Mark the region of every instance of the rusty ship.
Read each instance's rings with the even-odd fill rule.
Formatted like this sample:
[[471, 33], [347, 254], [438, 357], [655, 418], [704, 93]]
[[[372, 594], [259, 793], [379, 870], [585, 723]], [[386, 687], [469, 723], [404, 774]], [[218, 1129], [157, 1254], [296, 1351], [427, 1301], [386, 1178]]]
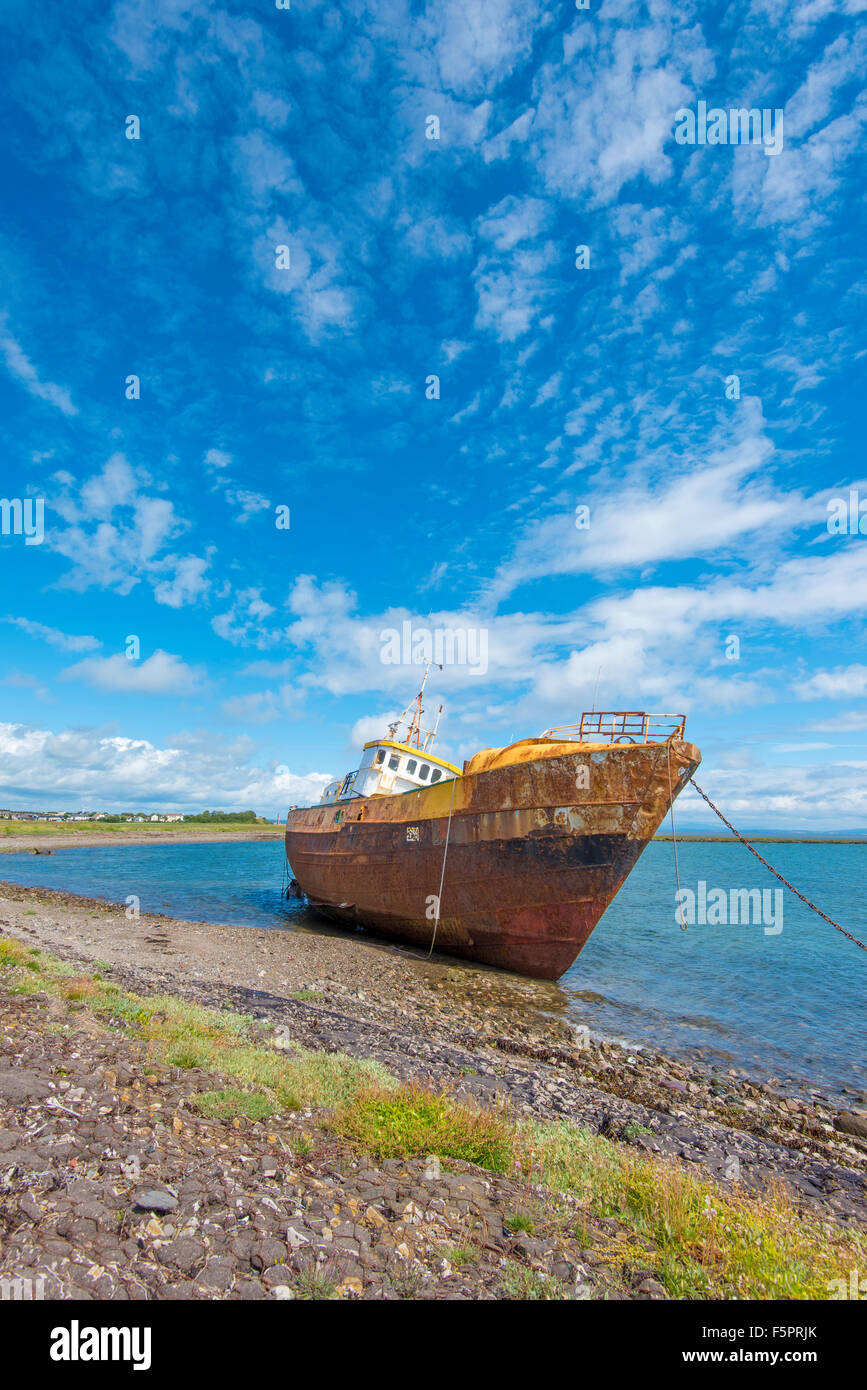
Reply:
[[570, 967], [700, 761], [699, 749], [685, 740], [685, 718], [630, 711], [585, 712], [578, 721], [499, 748], [484, 748], [458, 767], [429, 751], [437, 732], [422, 730], [424, 682], [418, 696], [383, 738], [365, 743], [360, 767], [326, 787], [319, 805], [289, 809], [285, 842], [294, 892], [304, 894], [311, 906], [337, 922], [365, 927], [382, 936], [537, 978], [556, 980]]

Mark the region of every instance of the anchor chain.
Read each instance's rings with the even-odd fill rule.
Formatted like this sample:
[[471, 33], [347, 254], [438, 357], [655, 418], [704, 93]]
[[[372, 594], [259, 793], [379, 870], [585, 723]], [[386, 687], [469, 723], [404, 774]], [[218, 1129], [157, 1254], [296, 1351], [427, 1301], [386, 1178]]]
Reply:
[[707, 804], [732, 833], [765, 867], [774, 876], [808, 907], [861, 949], [867, 952], [867, 945], [837, 923], [813, 903], [781, 874], [770, 865], [766, 859], [736, 830], [693, 778], [692, 785]]

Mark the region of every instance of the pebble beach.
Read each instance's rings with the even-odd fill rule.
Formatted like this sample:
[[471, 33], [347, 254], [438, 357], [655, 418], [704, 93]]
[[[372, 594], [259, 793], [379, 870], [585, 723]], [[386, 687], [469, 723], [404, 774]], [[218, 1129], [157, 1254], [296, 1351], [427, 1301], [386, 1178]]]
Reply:
[[[0, 1273], [28, 1268], [78, 1297], [294, 1297], [298, 1278], [326, 1277], [342, 1297], [503, 1297], [503, 1280], [525, 1269], [588, 1297], [663, 1298], [667, 1295], [633, 1246], [611, 1261], [611, 1221], [585, 1220], [580, 1241], [550, 1195], [513, 1178], [454, 1164], [432, 1176], [427, 1161], [349, 1159], [313, 1110], [267, 1121], [207, 1119], [191, 1110], [188, 1097], [219, 1080], [151, 1062], [139, 1044], [95, 1025], [74, 1004], [4, 990], [0, 1089], [2, 1201], [8, 1217]], [[853, 1229], [867, 1225], [867, 1107], [855, 1094], [846, 1110], [819, 1095], [794, 1097], [735, 1071], [701, 1070], [664, 1055], [590, 1036], [552, 1011], [545, 985], [387, 945], [359, 935], [273, 932], [146, 915], [130, 919], [120, 904], [0, 883], [0, 929], [4, 935], [142, 995], [168, 995], [253, 1017], [264, 1031], [282, 1030], [304, 1048], [368, 1059], [401, 1080], [448, 1088], [453, 1097], [541, 1122], [566, 1119], [633, 1151], [670, 1159], [725, 1188], [759, 1194], [770, 1186], [784, 1188], [799, 1212]], [[509, 1228], [513, 1214], [533, 1201], [532, 1233]], [[470, 1232], [476, 1254], [466, 1268], [450, 1260]]]

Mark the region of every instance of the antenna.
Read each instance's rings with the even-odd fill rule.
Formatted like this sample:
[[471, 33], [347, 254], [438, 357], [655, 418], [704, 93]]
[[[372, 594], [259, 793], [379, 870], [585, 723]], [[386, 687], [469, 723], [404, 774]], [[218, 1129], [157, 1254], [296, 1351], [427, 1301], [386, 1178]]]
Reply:
[[423, 747], [423, 751], [427, 751], [429, 746], [437, 736], [438, 727], [443, 710], [443, 705], [440, 704], [433, 730], [427, 733]]
[[[400, 717], [387, 727], [391, 740], [396, 740], [396, 732], [400, 725], [406, 722], [409, 726], [406, 738], [403, 742], [408, 746], [414, 746], [421, 750], [423, 745], [421, 741], [423, 732], [421, 721], [424, 712], [423, 703], [423, 696], [430, 670], [432, 665], [437, 665], [439, 670], [443, 669], [440, 663], [427, 662], [420, 690], [411, 705], [407, 706]], [[424, 745], [425, 750], [430, 740], [436, 735], [436, 728], [432, 734], [428, 733]], [[437, 718], [437, 726], [439, 721], [439, 716], [442, 712], [442, 705]]]

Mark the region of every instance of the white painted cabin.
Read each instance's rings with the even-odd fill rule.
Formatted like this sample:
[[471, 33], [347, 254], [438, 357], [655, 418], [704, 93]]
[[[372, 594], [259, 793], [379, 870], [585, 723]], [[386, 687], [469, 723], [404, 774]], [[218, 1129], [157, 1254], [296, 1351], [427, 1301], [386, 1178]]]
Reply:
[[416, 747], [395, 741], [386, 739], [372, 741], [364, 745], [363, 756], [359, 768], [327, 786], [320, 800], [322, 805], [364, 797], [408, 792], [460, 776], [461, 770], [448, 762]]

